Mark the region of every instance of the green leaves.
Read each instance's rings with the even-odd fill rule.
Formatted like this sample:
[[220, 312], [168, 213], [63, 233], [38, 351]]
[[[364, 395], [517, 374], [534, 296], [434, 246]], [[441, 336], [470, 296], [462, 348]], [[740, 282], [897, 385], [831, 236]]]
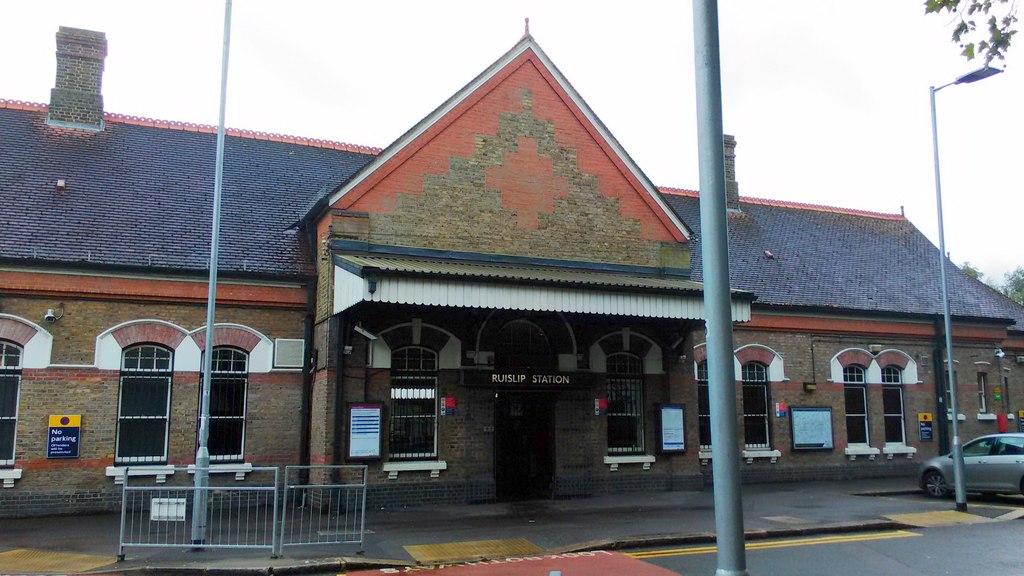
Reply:
[[[1018, 21], [1017, 14], [1017, 0], [924, 0], [925, 14], [940, 13], [957, 14], [953, 26], [952, 40], [962, 48], [961, 54], [969, 60], [984, 55], [986, 66], [996, 59], [1004, 60], [1013, 36], [1018, 32], [1015, 28]], [[988, 16], [981, 32], [978, 29], [976, 18]]]

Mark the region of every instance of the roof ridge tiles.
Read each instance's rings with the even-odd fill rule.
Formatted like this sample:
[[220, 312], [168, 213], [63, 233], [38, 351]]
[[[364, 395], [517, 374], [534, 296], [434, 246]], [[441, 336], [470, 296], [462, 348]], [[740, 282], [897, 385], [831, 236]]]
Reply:
[[[894, 214], [858, 209], [792, 201], [751, 197], [742, 196], [738, 199], [742, 203], [779, 207], [857, 216], [896, 221], [907, 220], [906, 216], [902, 214]], [[659, 186], [658, 190], [663, 193], [680, 196], [699, 198], [699, 191], [687, 189]]]
[[[381, 148], [322, 139], [235, 128], [225, 128], [225, 134], [230, 136], [285, 143], [372, 155], [381, 153]], [[205, 133], [217, 133], [217, 126], [189, 122], [166, 120], [117, 113], [105, 112], [103, 116], [106, 121], [150, 127]], [[48, 104], [0, 98], [0, 108], [33, 111], [48, 111]]]

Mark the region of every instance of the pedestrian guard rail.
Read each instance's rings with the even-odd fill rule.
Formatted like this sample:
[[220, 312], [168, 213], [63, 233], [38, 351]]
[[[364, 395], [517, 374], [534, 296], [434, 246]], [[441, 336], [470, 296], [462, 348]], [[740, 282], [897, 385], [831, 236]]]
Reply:
[[127, 547], [172, 548], [233, 548], [266, 549], [274, 556], [280, 555], [283, 546], [336, 544], [358, 544], [363, 549], [365, 529], [365, 506], [368, 474], [366, 466], [341, 465], [337, 466], [286, 466], [283, 479], [279, 467], [254, 467], [246, 473], [244, 480], [236, 481], [234, 476], [210, 474], [208, 486], [195, 486], [190, 475], [196, 471], [196, 467], [174, 467], [174, 471], [183, 474], [167, 474], [167, 483], [154, 485], [151, 480], [135, 480], [127, 469], [123, 483], [118, 560], [124, 560]]

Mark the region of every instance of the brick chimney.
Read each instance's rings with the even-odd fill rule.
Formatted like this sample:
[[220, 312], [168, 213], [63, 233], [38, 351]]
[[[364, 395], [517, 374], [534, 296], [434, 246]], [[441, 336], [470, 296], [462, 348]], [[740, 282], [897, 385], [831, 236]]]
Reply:
[[727, 210], [732, 211], [741, 211], [739, 200], [738, 183], [736, 180], [735, 159], [736, 138], [732, 135], [724, 134], [724, 157], [726, 188]]
[[104, 33], [61, 26], [56, 35], [56, 56], [57, 62], [55, 86], [51, 91], [49, 111], [46, 121], [48, 125], [98, 131], [103, 130], [103, 101], [101, 93], [102, 76], [107, 49], [107, 42]]

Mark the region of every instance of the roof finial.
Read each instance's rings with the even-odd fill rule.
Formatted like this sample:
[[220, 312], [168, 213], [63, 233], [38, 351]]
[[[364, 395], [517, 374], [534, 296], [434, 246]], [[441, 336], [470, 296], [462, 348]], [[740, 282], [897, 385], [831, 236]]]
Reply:
[[528, 36], [530, 35], [529, 26], [529, 17], [525, 17], [525, 29], [524, 36]]

